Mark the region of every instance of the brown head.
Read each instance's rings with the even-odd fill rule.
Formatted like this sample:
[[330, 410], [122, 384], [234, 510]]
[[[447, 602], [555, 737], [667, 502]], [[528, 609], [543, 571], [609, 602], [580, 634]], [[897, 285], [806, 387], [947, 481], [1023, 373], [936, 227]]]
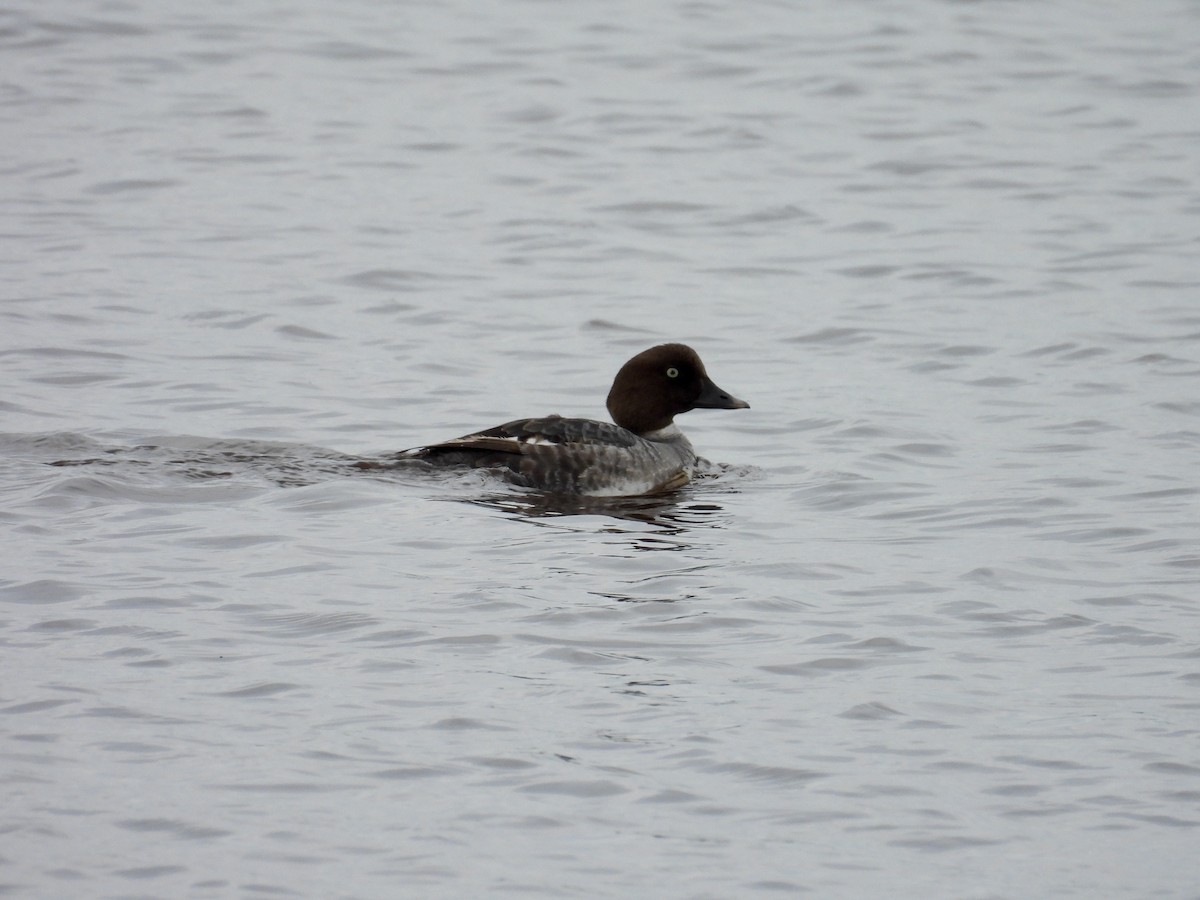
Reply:
[[607, 407], [615, 423], [640, 435], [669, 426], [675, 415], [697, 408], [739, 409], [749, 408], [749, 404], [732, 396], [720, 388], [709, 378], [697, 353], [687, 345], [672, 343], [653, 347], [633, 357], [619, 371], [608, 394]]

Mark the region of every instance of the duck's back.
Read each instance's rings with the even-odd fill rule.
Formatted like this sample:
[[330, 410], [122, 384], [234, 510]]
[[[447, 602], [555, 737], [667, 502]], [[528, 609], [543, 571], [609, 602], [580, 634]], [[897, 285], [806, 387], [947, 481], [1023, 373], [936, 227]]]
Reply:
[[487, 468], [501, 471], [512, 483], [551, 492], [617, 496], [638, 494], [680, 486], [688, 480], [696, 456], [689, 442], [675, 429], [649, 440], [617, 425], [593, 420], [550, 416], [542, 418], [515, 420], [484, 431], [398, 454], [398, 458], [423, 460], [433, 466]]

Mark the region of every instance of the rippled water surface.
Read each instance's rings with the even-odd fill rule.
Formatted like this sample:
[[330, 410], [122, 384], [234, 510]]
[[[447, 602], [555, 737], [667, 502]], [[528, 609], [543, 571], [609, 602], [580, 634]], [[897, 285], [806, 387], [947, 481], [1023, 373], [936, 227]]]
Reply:
[[[1200, 86], [1200, 11], [1194, 3], [688, 2], [663, 4], [248, 2], [222, 5], [52, 1], [0, 11], [0, 255], [0, 529], [0, 894], [23, 897], [886, 897], [993, 898], [1200, 897]], [[753, 404], [748, 412], [693, 411], [679, 421], [711, 467], [672, 496], [584, 504], [519, 492], [487, 478], [354, 469], [351, 462], [530, 414], [600, 415], [611, 376], [630, 355], [664, 339], [693, 343], [720, 385]]]

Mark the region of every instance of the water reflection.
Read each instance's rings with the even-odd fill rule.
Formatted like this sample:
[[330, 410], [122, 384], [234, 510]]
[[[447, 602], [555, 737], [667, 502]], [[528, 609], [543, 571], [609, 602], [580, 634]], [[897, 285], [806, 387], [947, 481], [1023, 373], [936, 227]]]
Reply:
[[[707, 497], [699, 499], [696, 495], [699, 490], [694, 484], [685, 488], [666, 494], [647, 496], [611, 498], [584, 497], [529, 493], [492, 494], [481, 497], [449, 499], [499, 511], [515, 519], [538, 521], [577, 517], [603, 517], [614, 520], [600, 531], [617, 534], [632, 533], [640, 535], [643, 550], [685, 550], [686, 544], [662, 539], [684, 534], [692, 530], [722, 528], [728, 523], [724, 507]], [[653, 531], [648, 533], [643, 526], [649, 526]]]

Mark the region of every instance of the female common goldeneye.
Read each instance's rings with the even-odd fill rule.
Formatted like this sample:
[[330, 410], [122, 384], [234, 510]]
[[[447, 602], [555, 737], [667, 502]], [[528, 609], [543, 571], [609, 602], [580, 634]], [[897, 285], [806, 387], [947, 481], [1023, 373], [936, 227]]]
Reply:
[[688, 346], [671, 342], [643, 351], [621, 366], [607, 398], [607, 407], [615, 424], [553, 415], [542, 418], [521, 419], [444, 442], [403, 451], [392, 457], [397, 460], [422, 460], [434, 466], [494, 468], [512, 483], [554, 493], [600, 496], [630, 496], [677, 488], [688, 481], [698, 460], [691, 444], [673, 423], [673, 416], [697, 408], [740, 409], [750, 405], [721, 390], [708, 376], [698, 354]]

